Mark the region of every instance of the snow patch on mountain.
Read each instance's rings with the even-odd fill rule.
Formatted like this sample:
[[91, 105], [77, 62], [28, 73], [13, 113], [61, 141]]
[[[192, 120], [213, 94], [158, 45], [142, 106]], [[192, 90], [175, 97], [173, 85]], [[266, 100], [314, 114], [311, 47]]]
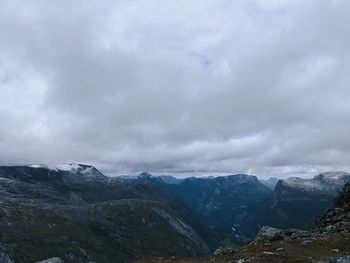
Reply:
[[309, 191], [332, 191], [336, 190], [344, 185], [345, 183], [350, 181], [350, 174], [346, 172], [327, 172], [318, 175], [311, 179], [304, 179], [296, 177], [292, 177], [281, 181], [284, 185], [294, 188], [302, 189]]
[[40, 164], [30, 165], [29, 167], [38, 169], [39, 168], [46, 169], [57, 172], [63, 172], [68, 173], [72, 175], [79, 175], [86, 179], [90, 178], [91, 179], [104, 179], [108, 178], [104, 175], [94, 167], [89, 165], [77, 164], [71, 163], [73, 164], [66, 164], [48, 165], [44, 165]]
[[66, 171], [77, 171], [77, 170], [82, 168], [82, 166], [78, 164], [61, 164], [55, 165], [37, 164], [33, 164], [35, 165], [31, 165], [28, 167], [35, 168], [41, 168], [53, 170], [59, 171], [57, 170]]
[[316, 188], [320, 188], [320, 182], [316, 181], [312, 179], [304, 179], [296, 177], [292, 177], [281, 181], [284, 183], [284, 184], [294, 188], [304, 188], [309, 189]]
[[72, 172], [80, 170], [83, 168], [81, 165], [77, 164], [59, 164], [61, 165], [56, 165], [55, 168], [62, 171], [74, 171]]
[[329, 179], [338, 180], [344, 179], [345, 177], [349, 177], [350, 175], [350, 173], [341, 171], [337, 172], [330, 172], [322, 173], [319, 175], [313, 178], [319, 178], [321, 177]]
[[28, 167], [35, 168], [41, 168], [53, 170], [60, 171], [74, 172], [81, 171], [86, 173], [91, 172], [91, 169], [95, 168], [91, 166], [84, 166], [80, 164], [60, 164], [54, 165], [38, 164], [34, 164], [36, 165], [31, 165]]

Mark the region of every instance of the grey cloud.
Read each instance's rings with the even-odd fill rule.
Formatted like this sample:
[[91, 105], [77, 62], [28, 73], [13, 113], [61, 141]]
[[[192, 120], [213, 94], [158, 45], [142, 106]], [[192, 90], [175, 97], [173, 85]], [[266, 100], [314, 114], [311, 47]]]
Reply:
[[45, 1], [37, 1], [23, 5], [18, 1], [4, 1], [0, 3], [0, 33], [3, 39], [0, 44], [0, 83], [3, 105], [0, 109], [0, 163], [47, 162], [85, 162], [94, 164], [111, 173], [146, 170], [157, 172], [201, 171], [208, 172], [250, 172], [258, 174], [308, 174], [329, 169], [349, 169], [350, 145], [346, 135], [350, 133], [349, 48], [349, 17], [350, 4], [346, 1], [251, 1], [180, 1], [170, 2], [137, 0], [113, 2], [81, 1], [55, 1], [49, 4]]

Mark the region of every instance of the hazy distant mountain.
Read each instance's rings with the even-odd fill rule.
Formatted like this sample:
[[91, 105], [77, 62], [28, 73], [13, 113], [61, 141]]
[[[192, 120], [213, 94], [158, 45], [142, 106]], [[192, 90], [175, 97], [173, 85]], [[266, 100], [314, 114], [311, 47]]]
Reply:
[[318, 216], [322, 215], [325, 209], [330, 206], [331, 203], [345, 183], [350, 182], [350, 174], [346, 172], [329, 172], [318, 175], [311, 179], [303, 179], [295, 177], [278, 181], [273, 193], [266, 203], [258, 211], [251, 223], [250, 221], [251, 228], [257, 230], [259, 225], [267, 225], [284, 229], [285, 228], [297, 228], [306, 229], [312, 225]]
[[264, 180], [266, 179], [259, 179], [260, 182], [272, 190], [274, 190], [274, 189], [276, 185], [279, 180], [278, 178], [274, 177], [269, 177], [271, 178]]
[[266, 200], [272, 192], [269, 188], [264, 185], [254, 176], [242, 174], [228, 176], [207, 178], [188, 178], [178, 184], [163, 184], [163, 189], [172, 193], [180, 200], [185, 203], [190, 210], [202, 220], [206, 225], [228, 231], [232, 231], [238, 235], [244, 235], [247, 231], [245, 225], [245, 221], [254, 215], [256, 211]]
[[41, 166], [32, 166], [0, 167], [0, 255], [11, 259], [15, 262], [32, 262], [58, 256], [65, 262], [128, 262], [134, 258], [150, 255], [170, 256], [203, 255], [208, 254], [209, 250], [206, 243], [194, 228], [201, 230], [209, 236], [210, 232], [190, 215], [186, 208], [153, 183], [138, 182], [136, 179], [132, 184], [119, 179], [110, 179], [91, 166], [73, 164], [53, 167]]
[[165, 175], [161, 175], [163, 176], [158, 176], [158, 178], [162, 179], [165, 183], [170, 184], [178, 184], [184, 181], [184, 179], [179, 179], [173, 176]]

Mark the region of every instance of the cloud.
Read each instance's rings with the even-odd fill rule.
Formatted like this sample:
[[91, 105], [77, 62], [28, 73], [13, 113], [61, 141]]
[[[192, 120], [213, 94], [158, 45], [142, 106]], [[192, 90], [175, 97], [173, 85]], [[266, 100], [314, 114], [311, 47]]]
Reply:
[[0, 1], [0, 90], [1, 94], [0, 115], [0, 162], [6, 164], [79, 162], [92, 163], [112, 174], [145, 170], [160, 172], [202, 171], [207, 172], [250, 172], [261, 175], [307, 174], [330, 169], [349, 169], [350, 97], [349, 83], [350, 53], [348, 47], [350, 32], [348, 13], [350, 5], [347, 1], [207, 1], [181, 1], [136, 0], [132, 1], [74, 1], [37, 1], [23, 4], [19, 1]]

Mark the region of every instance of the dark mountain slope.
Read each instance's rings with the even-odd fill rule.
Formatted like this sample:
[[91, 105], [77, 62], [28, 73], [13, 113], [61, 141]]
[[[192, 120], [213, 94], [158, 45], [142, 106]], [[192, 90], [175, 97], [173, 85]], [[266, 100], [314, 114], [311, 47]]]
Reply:
[[331, 204], [333, 199], [335, 198], [346, 182], [350, 182], [350, 174], [343, 172], [331, 172], [318, 175], [311, 179], [291, 178], [279, 181], [276, 186], [272, 196], [268, 200], [258, 211], [255, 217], [249, 222], [248, 222], [252, 229], [258, 232], [259, 226], [267, 225], [283, 229], [288, 228], [294, 228], [307, 229], [311, 227], [315, 221]]
[[277, 184], [279, 180], [278, 178], [274, 177], [270, 177], [269, 179], [263, 180], [265, 179], [260, 179], [259, 181], [266, 186], [272, 190], [274, 190], [274, 189]]
[[215, 256], [207, 257], [177, 258], [153, 258], [137, 261], [139, 263], [208, 263], [212, 262], [221, 263], [233, 262], [238, 263], [264, 263], [268, 262], [273, 263], [294, 263], [298, 262], [303, 263], [346, 263], [350, 262], [350, 184], [347, 184], [328, 210], [324, 214], [310, 231], [303, 231], [294, 229], [290, 229], [286, 231], [265, 227], [259, 234], [256, 240], [252, 242], [248, 245], [237, 249], [230, 249], [224, 250]]
[[28, 263], [52, 257], [59, 256], [66, 262], [127, 262], [135, 258], [147, 255], [199, 255], [208, 254], [209, 250], [207, 245], [191, 225], [210, 235], [210, 231], [193, 219], [188, 210], [169, 194], [165, 192], [152, 182], [135, 182], [131, 183], [106, 177], [91, 166], [79, 165], [69, 165], [56, 168], [38, 167], [0, 167], [0, 253], [11, 258], [16, 262], [23, 262]]
[[249, 231], [245, 226], [244, 222], [253, 215], [258, 208], [264, 203], [267, 197], [271, 194], [271, 190], [259, 182], [255, 176], [241, 174], [222, 177], [210, 178], [189, 178], [178, 184], [169, 184], [158, 182], [165, 190], [172, 193], [180, 200], [196, 215], [207, 225], [228, 231], [234, 230], [235, 235], [246, 235]]
[[2, 247], [6, 248], [15, 262], [32, 262], [55, 256], [58, 256], [66, 262], [127, 262], [135, 258], [146, 255], [165, 255], [169, 256], [176, 255], [198, 255], [208, 253], [208, 249], [206, 245], [195, 231], [179, 217], [177, 213], [163, 204], [157, 202], [142, 200], [120, 200], [102, 203], [98, 203], [82, 206], [73, 206], [45, 204], [33, 202], [30, 204], [14, 202], [1, 202], [0, 207], [1, 214], [0, 218], [1, 240]]

